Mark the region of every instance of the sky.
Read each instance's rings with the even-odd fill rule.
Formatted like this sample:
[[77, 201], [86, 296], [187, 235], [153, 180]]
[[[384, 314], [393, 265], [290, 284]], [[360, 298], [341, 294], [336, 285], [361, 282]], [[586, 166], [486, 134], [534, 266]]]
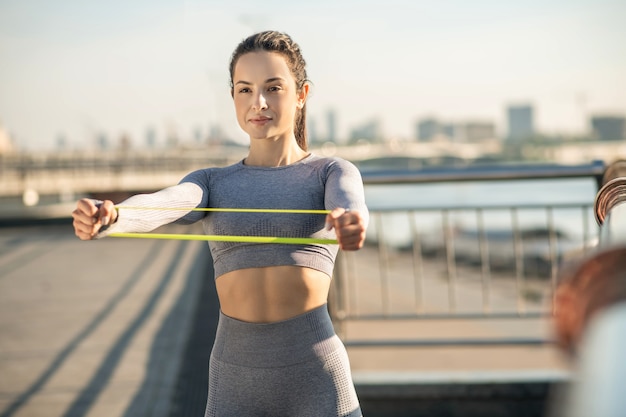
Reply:
[[158, 144], [172, 133], [184, 140], [218, 125], [230, 136], [243, 144], [248, 140], [237, 125], [228, 85], [228, 61], [233, 50], [244, 37], [261, 30], [271, 29], [289, 33], [302, 48], [314, 90], [308, 101], [308, 117], [319, 137], [326, 135], [326, 113], [336, 112], [339, 137], [346, 138], [351, 129], [372, 119], [379, 120], [387, 138], [412, 139], [417, 119], [432, 117], [451, 123], [475, 120], [494, 122], [500, 134], [506, 133], [506, 106], [525, 103], [534, 106], [536, 128], [545, 133], [577, 134], [586, 130], [590, 114], [626, 114], [626, 2], [622, 0], [474, 0], [303, 1], [283, 0], [188, 0], [106, 0], [0, 0], [0, 126], [8, 131], [19, 149], [46, 149], [55, 147], [60, 137], [72, 148], [91, 147], [102, 133], [112, 141], [127, 134], [136, 145], [144, 144], [147, 130], [154, 130]]

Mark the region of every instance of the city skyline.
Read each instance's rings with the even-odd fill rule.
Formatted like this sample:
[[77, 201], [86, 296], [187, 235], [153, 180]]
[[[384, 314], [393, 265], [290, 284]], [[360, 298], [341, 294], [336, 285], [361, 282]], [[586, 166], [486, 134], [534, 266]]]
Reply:
[[147, 129], [153, 129], [161, 144], [169, 131], [191, 139], [218, 126], [239, 142], [247, 140], [236, 123], [228, 89], [227, 63], [233, 48], [244, 37], [256, 31], [270, 28], [288, 32], [301, 45], [314, 86], [308, 105], [309, 117], [316, 122], [317, 136], [324, 137], [328, 112], [336, 111], [336, 137], [348, 139], [351, 130], [373, 119], [380, 120], [385, 136], [412, 140], [416, 121], [430, 116], [447, 121], [489, 120], [495, 123], [498, 133], [506, 132], [506, 107], [517, 104], [532, 104], [537, 130], [548, 133], [582, 133], [593, 114], [626, 114], [626, 89], [618, 87], [626, 82], [626, 57], [620, 49], [626, 39], [626, 30], [621, 23], [626, 15], [626, 5], [615, 0], [591, 1], [511, 2], [504, 4], [485, 0], [468, 4], [459, 0], [434, 3], [395, 1], [383, 3], [323, 0], [312, 4], [270, 0], [261, 5], [249, 0], [238, 3], [164, 0], [94, 4], [65, 0], [51, 4], [0, 0], [0, 113], [0, 124], [14, 136], [18, 146], [30, 149], [55, 147], [57, 138], [65, 136], [70, 146], [90, 145], [103, 133], [113, 139], [125, 134], [143, 144]]

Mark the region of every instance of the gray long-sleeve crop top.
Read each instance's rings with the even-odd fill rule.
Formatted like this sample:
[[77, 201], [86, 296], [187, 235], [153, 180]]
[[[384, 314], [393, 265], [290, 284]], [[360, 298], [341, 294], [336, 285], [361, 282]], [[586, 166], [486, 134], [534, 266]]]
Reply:
[[[148, 232], [168, 223], [179, 223], [190, 224], [202, 220], [205, 233], [211, 235], [301, 237], [335, 239], [335, 232], [325, 230], [325, 214], [222, 212], [205, 212], [178, 210], [156, 210], [148, 208], [240, 208], [330, 210], [340, 207], [360, 212], [367, 225], [368, 211], [365, 203], [362, 179], [358, 169], [351, 163], [342, 159], [322, 157], [312, 154], [302, 160], [291, 165], [276, 167], [247, 166], [241, 161], [231, 166], [198, 170], [187, 175], [178, 185], [150, 194], [136, 195], [119, 204], [119, 213], [117, 222], [98, 235], [98, 239], [114, 232]], [[209, 241], [209, 245], [213, 259], [216, 278], [230, 271], [246, 268], [291, 265], [307, 267], [319, 270], [331, 276], [339, 245], [319, 244], [288, 244]], [[124, 210], [123, 206], [142, 207], [147, 209]]]

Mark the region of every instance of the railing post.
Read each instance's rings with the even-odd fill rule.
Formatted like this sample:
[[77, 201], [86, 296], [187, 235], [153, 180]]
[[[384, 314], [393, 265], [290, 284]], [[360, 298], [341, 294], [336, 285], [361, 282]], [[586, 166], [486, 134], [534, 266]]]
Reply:
[[477, 224], [479, 243], [479, 247], [481, 263], [481, 276], [482, 290], [483, 312], [487, 315], [491, 310], [490, 289], [491, 285], [491, 271], [488, 242], [484, 224], [484, 217], [482, 209], [476, 209], [477, 220]]
[[332, 280], [333, 284], [328, 305], [330, 315], [335, 323], [337, 332], [340, 337], [345, 337], [345, 319], [346, 315], [345, 298], [345, 286], [346, 288], [344, 257], [345, 259], [345, 253], [339, 250], [335, 265], [334, 274]]
[[456, 311], [456, 265], [454, 241], [449, 220], [449, 211], [443, 209], [442, 216], [444, 243], [446, 254], [446, 259], [448, 282], [448, 291], [449, 307], [451, 312]]
[[380, 213], [375, 217], [378, 239], [379, 263], [381, 290], [381, 300], [383, 313], [385, 317], [388, 317], [390, 313], [388, 279], [388, 269], [389, 259], [388, 250], [386, 245], [384, 231], [382, 221], [382, 213]]
[[520, 315], [524, 313], [526, 309], [524, 300], [525, 286], [524, 274], [523, 245], [522, 240], [520, 235], [518, 214], [517, 210], [514, 206], [511, 210], [511, 217], [513, 233], [513, 239], [516, 277], [517, 299], [517, 310]]
[[547, 207], [547, 219], [549, 238], [549, 253], [551, 277], [552, 288], [553, 292], [556, 290], [557, 278], [558, 267], [557, 250], [557, 243], [556, 230], [554, 222], [553, 209], [552, 207]]
[[411, 232], [413, 249], [413, 269], [416, 313], [421, 313], [423, 308], [423, 283], [424, 273], [422, 251], [420, 238], [415, 218], [415, 213], [412, 211], [408, 211], [409, 220], [409, 224]]

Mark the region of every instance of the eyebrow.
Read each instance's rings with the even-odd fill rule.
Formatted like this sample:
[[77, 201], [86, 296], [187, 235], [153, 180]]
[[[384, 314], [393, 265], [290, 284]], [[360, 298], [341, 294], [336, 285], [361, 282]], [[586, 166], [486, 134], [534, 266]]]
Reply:
[[[264, 83], [266, 84], [278, 81], [285, 81], [285, 79], [281, 77], [274, 77], [267, 79]], [[241, 80], [238, 81], [234, 84], [236, 85], [241, 84], [248, 85], [252, 85], [253, 83], [247, 81]]]

